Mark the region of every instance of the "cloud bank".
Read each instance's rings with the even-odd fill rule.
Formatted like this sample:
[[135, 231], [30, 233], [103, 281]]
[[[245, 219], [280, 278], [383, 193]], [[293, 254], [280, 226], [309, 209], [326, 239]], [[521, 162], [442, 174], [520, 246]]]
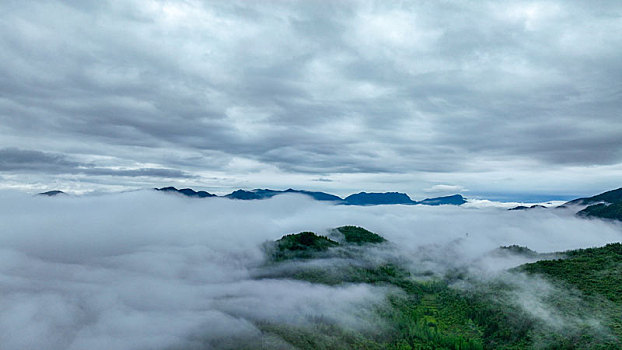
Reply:
[[276, 322], [301, 326], [315, 317], [321, 317], [344, 326], [362, 329], [369, 326], [370, 306], [383, 305], [385, 288], [354, 284], [331, 287], [284, 279], [255, 279], [264, 262], [262, 243], [279, 238], [285, 234], [309, 230], [324, 233], [330, 228], [346, 224], [360, 225], [381, 234], [394, 243], [396, 251], [373, 254], [395, 254], [409, 259], [413, 271], [424, 269], [442, 271], [459, 265], [468, 266], [473, 276], [485, 276], [524, 262], [520, 259], [486, 257], [490, 250], [502, 245], [519, 244], [544, 252], [599, 245], [622, 240], [621, 226], [594, 220], [582, 220], [558, 211], [512, 212], [496, 208], [480, 209], [453, 207], [395, 206], [358, 207], [333, 206], [296, 195], [285, 195], [262, 201], [236, 201], [220, 198], [199, 200], [149, 191], [86, 197], [45, 197], [0, 191], [0, 341], [5, 349], [136, 349], [195, 348], [221, 346], [232, 338], [258, 336], [257, 322]]

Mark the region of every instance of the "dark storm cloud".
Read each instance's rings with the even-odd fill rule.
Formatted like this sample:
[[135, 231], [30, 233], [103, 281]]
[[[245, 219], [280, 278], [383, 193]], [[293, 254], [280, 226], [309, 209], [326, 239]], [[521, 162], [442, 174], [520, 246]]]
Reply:
[[117, 169], [97, 167], [93, 164], [89, 163], [82, 163], [70, 160], [66, 156], [58, 154], [53, 154], [44, 152], [11, 148], [0, 149], [0, 172], [43, 172], [53, 174], [77, 174], [98, 175], [117, 176], [136, 177], [141, 176], [171, 178], [188, 178], [192, 177], [191, 175], [175, 169], [155, 168], [121, 169]]
[[[188, 172], [227, 171], [235, 158], [298, 174], [367, 173], [403, 174], [420, 172], [491, 171], [490, 160], [511, 169], [517, 162], [533, 162], [533, 167], [598, 166], [619, 165], [622, 160], [622, 85], [617, 77], [622, 76], [622, 5], [612, 0], [587, 4], [571, 2], [414, 2], [397, 4], [375, 1], [321, 2], [117, 1], [5, 2], [0, 7], [0, 120], [0, 146], [115, 157], [121, 163], [150, 163], [166, 168], [176, 166]], [[55, 171], [47, 167], [38, 167], [39, 172]]]

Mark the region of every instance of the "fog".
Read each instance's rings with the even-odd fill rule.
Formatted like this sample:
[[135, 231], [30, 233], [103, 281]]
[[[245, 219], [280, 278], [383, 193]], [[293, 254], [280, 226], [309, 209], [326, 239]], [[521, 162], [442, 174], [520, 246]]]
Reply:
[[297, 195], [284, 195], [261, 201], [238, 201], [221, 198], [198, 199], [149, 191], [93, 196], [36, 196], [15, 192], [0, 192], [0, 343], [3, 349], [140, 349], [207, 348], [231, 338], [258, 335], [257, 322], [276, 322], [301, 326], [319, 317], [355, 329], [370, 329], [370, 305], [383, 305], [388, 288], [360, 284], [329, 286], [285, 279], [256, 278], [265, 263], [264, 242], [277, 239], [286, 234], [307, 231], [327, 234], [331, 228], [343, 225], [358, 225], [382, 235], [391, 242], [385, 247], [365, 251], [369, 259], [391, 255], [404, 259], [412, 271], [439, 274], [456, 267], [464, 268], [474, 277], [484, 279], [530, 260], [524, 257], [490, 253], [498, 246], [516, 244], [526, 246], [541, 253], [601, 245], [622, 240], [622, 228], [619, 224], [577, 218], [565, 210], [508, 211], [500, 208], [401, 206], [336, 206]]

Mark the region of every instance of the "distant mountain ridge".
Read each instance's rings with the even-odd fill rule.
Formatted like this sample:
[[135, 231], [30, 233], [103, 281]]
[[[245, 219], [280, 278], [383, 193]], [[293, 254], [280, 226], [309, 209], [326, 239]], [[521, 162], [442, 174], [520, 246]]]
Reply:
[[407, 194], [396, 192], [374, 193], [359, 192], [361, 193], [350, 195], [344, 199], [345, 204], [354, 205], [376, 205], [387, 204], [428, 205], [436, 206], [437, 205], [461, 205], [467, 202], [464, 197], [458, 194], [449, 196], [431, 198], [427, 198], [421, 201], [413, 201]]
[[581, 210], [576, 214], [583, 217], [593, 217], [614, 220], [618, 220], [622, 221], [622, 188], [618, 188], [618, 189], [605, 192], [591, 197], [575, 199], [564, 204], [565, 207], [576, 205], [586, 205], [588, 206]]
[[544, 209], [548, 208], [542, 205], [536, 204], [535, 205], [527, 206], [520, 205], [509, 209], [507, 209], [511, 211], [516, 210], [520, 210], [539, 209]]
[[432, 198], [428, 198], [416, 203], [418, 204], [429, 205], [433, 206], [442, 205], [461, 205], [467, 202], [462, 195], [457, 194], [455, 195]]
[[176, 187], [164, 187], [162, 188], [155, 188], [156, 191], [170, 192], [174, 192], [182, 194], [189, 197], [196, 197], [201, 198], [212, 197], [216, 197], [217, 195], [209, 193], [205, 191], [195, 191], [189, 188], [179, 189], [174, 188]]
[[564, 206], [577, 205], [589, 205], [601, 203], [606, 203], [613, 204], [622, 202], [622, 187], [617, 189], [608, 191], [591, 197], [581, 198], [576, 199], [568, 202], [564, 204]]
[[203, 191], [195, 191], [189, 188], [181, 189], [177, 189], [174, 187], [155, 188], [157, 191], [178, 193], [190, 197], [202, 198], [211, 197], [223, 197], [238, 200], [258, 200], [271, 198], [278, 195], [290, 193], [302, 194], [319, 201], [328, 201], [336, 204], [365, 206], [370, 205], [391, 205], [395, 204], [412, 205], [461, 205], [467, 202], [464, 197], [458, 194], [454, 195], [434, 198], [427, 198], [421, 201], [413, 201], [407, 194], [396, 192], [372, 193], [362, 192], [342, 198], [338, 196], [324, 192], [289, 189], [285, 190], [258, 189], [250, 190], [244, 190], [240, 189], [223, 196], [219, 196]]
[[622, 221], [622, 201], [617, 203], [609, 204], [601, 203], [592, 205], [578, 212], [577, 215], [585, 217], [596, 217], [606, 219], [618, 220]]
[[38, 195], [50, 196], [55, 196], [63, 194], [65, 194], [65, 192], [58, 190], [50, 190], [52, 191], [41, 192], [43, 193], [38, 193]]
[[374, 193], [361, 192], [357, 194], [353, 194], [349, 196], [344, 199], [344, 204], [353, 205], [369, 205], [392, 204], [416, 204], [416, 202], [411, 200], [411, 199], [407, 194], [395, 192]]
[[[573, 209], [577, 210], [576, 215], [586, 218], [597, 218], [622, 221], [622, 188], [608, 191], [589, 197], [578, 198], [567, 202], [555, 208]], [[533, 205], [529, 207], [525, 206], [518, 206], [507, 210], [527, 210], [541, 208], [546, 208], [541, 205]]]
[[306, 195], [320, 201], [335, 201], [339, 202], [344, 200], [337, 196], [330, 194], [322, 192], [318, 192], [301, 190], [295, 190], [290, 188], [283, 191], [279, 190], [263, 189], [256, 189], [251, 191], [241, 190], [241, 189], [224, 196], [231, 199], [251, 200], [256, 199], [266, 199], [280, 194], [291, 193], [297, 193]]

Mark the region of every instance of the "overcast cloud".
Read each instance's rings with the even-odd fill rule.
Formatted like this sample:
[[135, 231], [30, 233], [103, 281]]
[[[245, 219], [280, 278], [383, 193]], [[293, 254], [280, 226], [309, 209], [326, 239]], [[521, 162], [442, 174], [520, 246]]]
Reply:
[[622, 5], [617, 1], [478, 2], [282, 1], [9, 1], [0, 3], [0, 171], [2, 186], [33, 190], [58, 188], [73, 191], [121, 189], [173, 184], [223, 192], [239, 187], [299, 187], [345, 194], [361, 190], [400, 190], [416, 197], [462, 189], [467, 196], [527, 194], [573, 196], [617, 188], [622, 170], [622, 34]]

